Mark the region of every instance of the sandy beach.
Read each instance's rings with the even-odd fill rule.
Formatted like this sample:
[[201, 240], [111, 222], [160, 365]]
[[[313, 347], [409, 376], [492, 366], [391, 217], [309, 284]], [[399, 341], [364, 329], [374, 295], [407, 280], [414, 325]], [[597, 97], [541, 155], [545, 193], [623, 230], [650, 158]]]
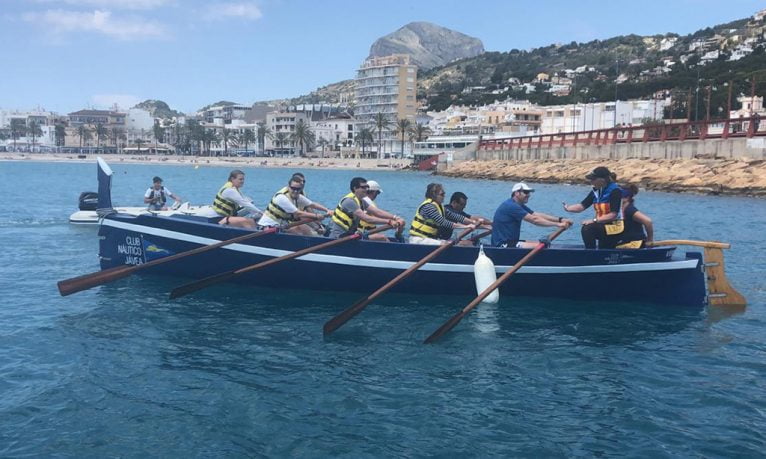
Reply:
[[448, 170], [438, 173], [445, 176], [513, 181], [526, 181], [540, 183], [558, 183], [581, 184], [587, 181], [583, 177], [596, 166], [606, 166], [617, 174], [619, 183], [634, 183], [645, 189], [674, 192], [688, 192], [718, 195], [733, 195], [766, 197], [766, 160], [731, 160], [709, 159], [673, 160], [647, 159], [627, 159], [625, 160], [584, 160], [498, 161], [469, 161], [455, 165]]
[[409, 166], [409, 162], [395, 159], [382, 159], [328, 158], [310, 158], [216, 157], [168, 155], [159, 156], [149, 155], [137, 155], [91, 154], [85, 155], [54, 153], [36, 153], [4, 152], [0, 155], [0, 161], [32, 161], [55, 162], [94, 162], [98, 155], [109, 163], [121, 163], [148, 164], [224, 166], [290, 168], [297, 168], [306, 169], [315, 168], [361, 170], [400, 170], [405, 169]]

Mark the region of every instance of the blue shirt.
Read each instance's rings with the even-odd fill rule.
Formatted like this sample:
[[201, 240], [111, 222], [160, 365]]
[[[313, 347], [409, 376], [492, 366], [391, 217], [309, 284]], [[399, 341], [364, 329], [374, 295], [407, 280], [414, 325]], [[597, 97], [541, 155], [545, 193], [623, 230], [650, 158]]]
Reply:
[[520, 240], [520, 230], [523, 219], [527, 214], [531, 214], [534, 212], [525, 205], [520, 205], [511, 198], [509, 198], [499, 206], [494, 215], [492, 229], [492, 235], [491, 242], [493, 246], [499, 246], [505, 243], [515, 243]]

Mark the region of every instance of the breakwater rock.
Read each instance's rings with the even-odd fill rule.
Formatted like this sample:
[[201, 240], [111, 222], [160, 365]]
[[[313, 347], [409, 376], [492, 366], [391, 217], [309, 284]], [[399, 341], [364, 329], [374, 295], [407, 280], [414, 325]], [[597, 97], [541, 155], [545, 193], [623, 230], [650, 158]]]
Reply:
[[681, 160], [647, 159], [624, 159], [620, 160], [552, 160], [528, 161], [469, 161], [458, 164], [437, 173], [444, 176], [544, 183], [563, 183], [580, 184], [585, 181], [585, 175], [595, 167], [604, 165], [617, 174], [619, 183], [634, 183], [645, 189], [663, 191], [737, 195], [766, 197], [766, 160], [725, 160], [703, 159]]

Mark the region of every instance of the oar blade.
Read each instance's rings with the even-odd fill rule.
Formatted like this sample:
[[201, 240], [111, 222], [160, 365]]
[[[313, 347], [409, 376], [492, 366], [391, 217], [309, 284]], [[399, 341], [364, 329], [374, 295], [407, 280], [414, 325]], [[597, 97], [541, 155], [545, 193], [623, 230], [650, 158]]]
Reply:
[[459, 323], [465, 315], [466, 313], [465, 311], [461, 310], [450, 319], [446, 322], [427, 338], [424, 342], [424, 344], [430, 344], [435, 342], [442, 336], [447, 333]]
[[57, 284], [61, 296], [67, 296], [80, 291], [86, 290], [99, 285], [117, 280], [128, 276], [135, 271], [135, 266], [129, 265], [115, 267], [89, 274], [59, 281]]
[[371, 300], [367, 297], [357, 302], [353, 305], [331, 319], [324, 324], [323, 329], [324, 335], [328, 335], [335, 331], [364, 309]]
[[225, 281], [234, 277], [235, 275], [235, 271], [230, 271], [208, 277], [204, 279], [185, 284], [172, 290], [170, 294], [170, 299], [175, 299], [205, 288]]

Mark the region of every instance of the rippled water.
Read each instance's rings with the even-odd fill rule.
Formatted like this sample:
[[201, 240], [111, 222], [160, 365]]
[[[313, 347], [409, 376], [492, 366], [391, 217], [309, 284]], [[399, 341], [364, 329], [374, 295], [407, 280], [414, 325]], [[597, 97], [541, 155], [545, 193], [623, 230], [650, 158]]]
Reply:
[[[655, 219], [658, 238], [721, 239], [734, 244], [726, 254], [729, 279], [751, 301], [746, 311], [694, 310], [637, 304], [598, 304], [505, 298], [497, 305], [482, 305], [437, 345], [423, 346], [420, 341], [472, 299], [467, 297], [386, 295], [327, 340], [322, 337], [321, 324], [359, 298], [355, 295], [220, 287], [170, 302], [166, 295], [181, 279], [137, 276], [61, 299], [54, 282], [98, 269], [96, 229], [68, 225], [79, 192], [95, 189], [95, 164], [0, 163], [5, 210], [0, 216], [0, 295], [0, 456], [300, 456], [626, 456], [762, 456], [766, 443], [765, 260], [766, 200], [642, 192], [637, 205]], [[114, 204], [137, 206], [153, 175], [161, 175], [170, 189], [195, 204], [207, 203], [227, 176], [226, 168], [114, 164]], [[489, 216], [509, 191], [508, 183], [430, 177], [421, 173], [360, 172], [382, 183], [381, 206], [410, 217], [430, 180], [442, 181], [449, 192], [460, 190], [469, 194], [469, 211]], [[306, 171], [309, 197], [334, 206], [355, 171]], [[579, 202], [587, 187], [538, 185], [530, 207], [557, 215], [561, 201]], [[246, 192], [263, 204], [293, 171], [247, 169]], [[523, 236], [535, 238], [543, 232], [525, 226]], [[560, 240], [577, 243], [578, 234], [568, 231]]]

